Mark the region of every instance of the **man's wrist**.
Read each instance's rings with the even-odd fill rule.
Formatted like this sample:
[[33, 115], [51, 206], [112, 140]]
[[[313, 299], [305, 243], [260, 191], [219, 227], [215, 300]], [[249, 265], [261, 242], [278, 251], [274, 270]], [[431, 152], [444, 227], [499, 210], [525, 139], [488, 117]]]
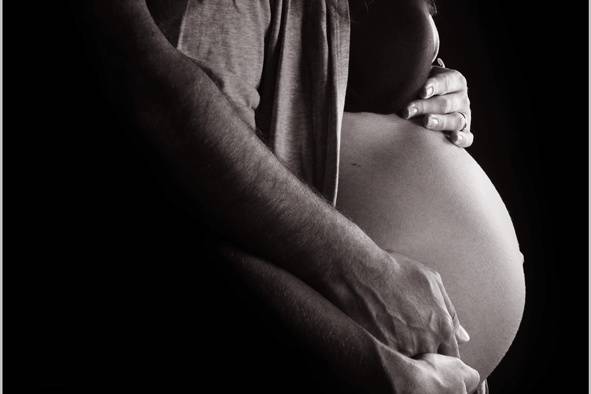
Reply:
[[388, 274], [388, 269], [387, 265], [392, 263], [393, 259], [389, 253], [380, 248], [367, 237], [368, 242], [363, 249], [360, 248], [353, 252], [343, 260], [337, 261], [334, 260], [330, 261], [331, 270], [326, 282], [327, 292], [327, 296], [334, 304], [338, 306], [352, 318], [356, 320], [358, 313], [363, 315], [364, 310], [359, 308], [360, 300], [368, 301], [372, 299], [371, 294], [367, 294], [368, 289], [378, 288], [382, 287], [381, 283]]

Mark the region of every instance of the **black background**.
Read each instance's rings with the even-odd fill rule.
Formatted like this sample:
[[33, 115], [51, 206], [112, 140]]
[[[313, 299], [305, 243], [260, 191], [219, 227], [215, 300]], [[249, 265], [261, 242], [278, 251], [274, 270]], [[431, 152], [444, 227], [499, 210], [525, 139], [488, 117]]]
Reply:
[[[175, 252], [182, 261], [182, 242], [200, 235], [180, 230], [190, 227], [166, 196], [142, 152], [133, 141], [128, 127], [108, 105], [95, 72], [98, 66], [87, 53], [83, 26], [77, 25], [78, 16], [63, 2], [22, 2], [19, 10], [14, 3], [4, 6], [4, 258], [4, 380], [19, 392], [87, 392], [104, 385], [115, 389], [114, 376], [136, 376], [149, 382], [151, 378], [134, 369], [135, 359], [154, 357], [155, 349], [179, 345], [178, 339], [142, 333], [143, 327], [158, 327], [204, 316], [203, 310], [183, 310], [185, 317], [177, 317], [175, 306], [161, 304], [175, 299], [171, 292], [182, 298], [195, 294], [171, 288], [186, 273], [177, 265], [158, 265], [159, 258]], [[513, 218], [525, 260], [527, 288], [526, 309], [521, 329], [508, 355], [490, 378], [493, 393], [581, 392], [587, 390], [588, 316], [588, 11], [582, 1], [576, 10], [571, 2], [439, 1], [437, 21], [442, 42], [440, 54], [448, 67], [460, 69], [469, 81], [476, 141], [470, 151], [495, 183]], [[198, 276], [193, 283], [185, 277], [180, 284], [201, 286], [212, 279]], [[178, 376], [196, 371], [188, 367], [176, 370]], [[140, 383], [128, 379], [127, 390]], [[200, 357], [187, 355], [193, 364]]]

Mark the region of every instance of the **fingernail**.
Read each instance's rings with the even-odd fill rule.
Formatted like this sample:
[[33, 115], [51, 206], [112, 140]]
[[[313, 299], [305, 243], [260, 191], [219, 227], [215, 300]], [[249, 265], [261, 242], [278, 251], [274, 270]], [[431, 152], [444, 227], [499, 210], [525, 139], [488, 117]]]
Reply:
[[462, 134], [461, 133], [457, 133], [456, 138], [454, 143], [457, 145], [461, 144], [462, 143], [464, 138]]
[[413, 116], [417, 113], [417, 108], [414, 106], [410, 106], [407, 110], [407, 115], [406, 117], [407, 119], [412, 117]]
[[437, 126], [439, 123], [439, 119], [435, 117], [431, 116], [429, 116], [427, 120], [427, 127], [432, 129], [433, 128], [437, 127]]
[[458, 337], [461, 341], [466, 342], [470, 341], [470, 337], [467, 331], [460, 325], [459, 324], [457, 331]]
[[431, 97], [434, 91], [434, 89], [432, 85], [430, 85], [426, 87], [425, 91], [424, 98], [428, 98]]

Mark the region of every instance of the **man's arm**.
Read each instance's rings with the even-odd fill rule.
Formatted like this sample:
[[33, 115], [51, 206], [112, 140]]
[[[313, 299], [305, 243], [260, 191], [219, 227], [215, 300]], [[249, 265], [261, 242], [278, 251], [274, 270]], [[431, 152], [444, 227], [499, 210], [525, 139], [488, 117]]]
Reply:
[[209, 222], [239, 246], [282, 267], [304, 281], [384, 342], [396, 346], [409, 354], [436, 350], [445, 343], [453, 354], [457, 353], [454, 324], [450, 316], [452, 306], [446, 298], [440, 277], [421, 265], [406, 259], [394, 258], [375, 244], [370, 238], [289, 172], [258, 138], [255, 133], [236, 113], [232, 105], [202, 69], [171, 46], [154, 23], [144, 0], [87, 0], [90, 13], [89, 25], [99, 39], [107, 60], [113, 61], [129, 85], [128, 90], [142, 128], [189, 193]]
[[357, 388], [360, 392], [409, 394], [472, 393], [480, 380], [478, 372], [465, 364], [458, 358], [428, 353], [415, 358], [410, 358], [386, 346], [312, 289], [289, 273], [266, 262], [244, 254], [229, 247], [223, 247], [223, 256], [260, 298], [260, 302], [268, 306], [269, 310], [285, 322], [296, 338], [314, 354], [326, 362], [345, 383]]

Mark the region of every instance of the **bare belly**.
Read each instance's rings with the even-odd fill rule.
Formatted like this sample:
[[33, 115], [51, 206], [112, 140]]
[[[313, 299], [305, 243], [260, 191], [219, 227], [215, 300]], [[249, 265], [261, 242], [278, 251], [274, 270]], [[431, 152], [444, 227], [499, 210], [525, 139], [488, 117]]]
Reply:
[[398, 117], [346, 113], [343, 122], [341, 141], [341, 157], [337, 208], [357, 224], [383, 248], [399, 252], [422, 262], [438, 271], [457, 310], [460, 320], [471, 336], [471, 342], [461, 346], [462, 359], [480, 372], [482, 378], [487, 377], [498, 364], [512, 343], [520, 323], [525, 301], [525, 287], [521, 255], [512, 223], [506, 208], [496, 190], [484, 172], [466, 151], [450, 144], [442, 134], [430, 131]]

